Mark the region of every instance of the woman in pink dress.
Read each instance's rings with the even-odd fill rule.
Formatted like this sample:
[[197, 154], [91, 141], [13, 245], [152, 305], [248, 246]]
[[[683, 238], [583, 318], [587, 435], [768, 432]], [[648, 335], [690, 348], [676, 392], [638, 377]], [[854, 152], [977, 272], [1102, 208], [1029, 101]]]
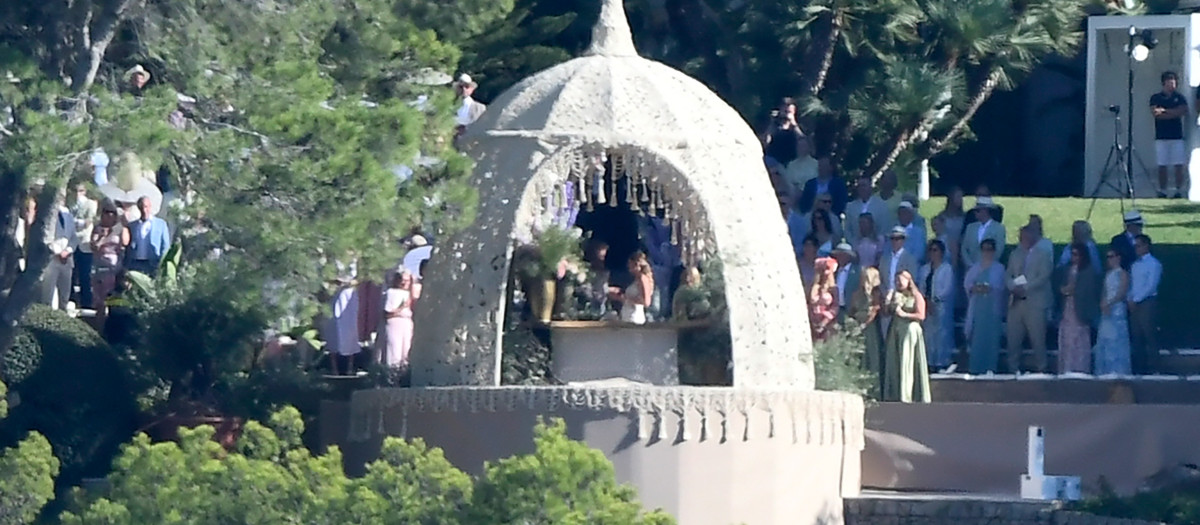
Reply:
[[836, 325], [836, 320], [839, 310], [836, 282], [837, 261], [831, 258], [824, 257], [816, 260], [815, 267], [815, 281], [810, 290], [809, 299], [810, 321], [813, 340], [818, 341], [823, 340], [828, 337]]
[[414, 328], [412, 306], [420, 295], [420, 284], [415, 284], [412, 274], [405, 269], [393, 275], [389, 289], [385, 292], [384, 305], [384, 311], [386, 319], [387, 340], [385, 362], [387, 366], [395, 368], [406, 368], [409, 363], [409, 355]]

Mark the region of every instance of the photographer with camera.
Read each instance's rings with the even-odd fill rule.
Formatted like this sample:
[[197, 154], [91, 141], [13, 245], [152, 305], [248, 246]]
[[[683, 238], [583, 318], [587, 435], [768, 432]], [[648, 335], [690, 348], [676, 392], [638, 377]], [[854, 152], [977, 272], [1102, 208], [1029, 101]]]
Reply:
[[784, 98], [779, 108], [772, 110], [770, 124], [762, 137], [765, 155], [773, 158], [781, 164], [785, 166], [797, 158], [799, 143], [804, 137], [796, 118], [797, 108], [793, 98]]

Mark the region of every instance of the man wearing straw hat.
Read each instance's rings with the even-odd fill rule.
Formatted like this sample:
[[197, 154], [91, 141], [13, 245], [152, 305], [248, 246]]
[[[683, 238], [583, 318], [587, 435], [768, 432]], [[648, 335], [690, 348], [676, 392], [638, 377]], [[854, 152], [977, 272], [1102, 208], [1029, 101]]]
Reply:
[[1002, 252], [1006, 243], [1006, 232], [1002, 224], [992, 218], [995, 205], [989, 196], [978, 196], [974, 212], [976, 220], [967, 226], [961, 241], [961, 259], [964, 266], [969, 268], [980, 261], [980, 247], [983, 239], [992, 239], [996, 244], [998, 252]]
[[141, 65], [139, 64], [125, 72], [125, 79], [132, 93], [136, 95], [140, 95], [151, 78], [151, 74]]
[[835, 280], [838, 291], [839, 321], [844, 320], [849, 302], [854, 292], [859, 287], [860, 273], [860, 268], [856, 261], [856, 255], [851, 245], [846, 242], [840, 242], [832, 252], [832, 257], [838, 262], [838, 269], [835, 275]]
[[456, 116], [456, 122], [459, 127], [464, 128], [473, 123], [483, 114], [486, 109], [485, 105], [474, 100], [473, 94], [477, 87], [471, 76], [464, 73], [455, 81], [454, 86], [456, 92], [462, 100], [462, 104], [458, 110]]

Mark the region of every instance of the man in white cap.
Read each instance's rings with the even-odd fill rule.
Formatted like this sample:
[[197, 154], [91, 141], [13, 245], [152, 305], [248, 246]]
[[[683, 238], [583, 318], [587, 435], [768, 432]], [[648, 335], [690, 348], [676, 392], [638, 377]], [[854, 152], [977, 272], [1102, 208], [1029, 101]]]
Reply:
[[1120, 255], [1122, 267], [1128, 271], [1133, 263], [1137, 258], [1135, 246], [1135, 241], [1137, 236], [1143, 234], [1144, 220], [1139, 211], [1135, 210], [1130, 210], [1124, 214], [1123, 220], [1125, 231], [1116, 235], [1111, 239], [1110, 247]]
[[832, 253], [832, 257], [839, 263], [835, 281], [838, 291], [839, 319], [844, 319], [849, 302], [859, 285], [860, 275], [860, 267], [855, 261], [856, 255], [851, 245], [845, 242], [837, 244]]
[[897, 226], [904, 228], [906, 236], [905, 251], [913, 256], [918, 266], [924, 263], [927, 239], [927, 233], [925, 225], [917, 221], [918, 216], [914, 204], [904, 199], [899, 205], [897, 212]]
[[1004, 226], [993, 219], [992, 213], [995, 207], [991, 197], [979, 196], [976, 200], [976, 205], [974, 211], [976, 221], [971, 223], [967, 226], [962, 239], [960, 248], [962, 264], [968, 268], [980, 261], [980, 245], [984, 239], [992, 239], [996, 244], [998, 254], [1003, 252], [1006, 241], [1006, 232]]
[[884, 283], [886, 290], [890, 291], [894, 289], [896, 275], [906, 270], [915, 277], [920, 267], [914, 255], [906, 249], [907, 231], [903, 226], [896, 225], [889, 234], [890, 250], [886, 251], [882, 257], [879, 268], [885, 281]]
[[467, 126], [473, 123], [483, 114], [486, 109], [485, 105], [476, 101], [472, 98], [477, 85], [469, 75], [464, 73], [459, 78], [454, 84], [457, 95], [462, 99], [462, 103], [456, 114], [456, 121], [460, 133]]

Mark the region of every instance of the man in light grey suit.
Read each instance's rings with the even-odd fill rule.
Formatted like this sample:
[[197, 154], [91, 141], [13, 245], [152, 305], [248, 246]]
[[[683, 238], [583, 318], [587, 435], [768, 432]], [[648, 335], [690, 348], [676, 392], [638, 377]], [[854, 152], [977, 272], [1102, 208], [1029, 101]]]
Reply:
[[991, 239], [996, 242], [998, 258], [1006, 245], [1006, 234], [1004, 226], [997, 221], [993, 220], [992, 212], [995, 206], [991, 198], [986, 196], [981, 196], [976, 199], [975, 215], [976, 221], [967, 226], [961, 241], [961, 259], [964, 266], [969, 268], [980, 261], [980, 245], [984, 239]]
[[[904, 228], [906, 233], [905, 252], [913, 256], [918, 267], [924, 263], [927, 240], [927, 230], [923, 220], [917, 213], [915, 206], [910, 202], [906, 200], [900, 203], [897, 214], [897, 225]], [[921, 221], [917, 221], [920, 217]]]
[[864, 214], [870, 214], [876, 223], [876, 234], [889, 231], [894, 217], [889, 217], [890, 212], [887, 204], [875, 194], [874, 196], [870, 175], [859, 177], [856, 188], [856, 198], [847, 204], [845, 212], [846, 219], [845, 224], [845, 235], [847, 242], [854, 246], [862, 238], [859, 229], [859, 218]]
[[915, 257], [906, 248], [907, 232], [904, 226], [894, 226], [889, 235], [891, 249], [882, 256], [879, 268], [883, 278], [886, 290], [890, 291], [894, 289], [896, 276], [902, 271], [907, 271], [915, 277], [920, 269]]
[[64, 205], [65, 195], [60, 193], [55, 205], [55, 212], [51, 225], [54, 233], [46, 239], [46, 244], [52, 255], [42, 275], [41, 303], [66, 311], [70, 299], [72, 278], [74, 270], [74, 254], [80, 242], [76, 234], [76, 220]]
[[1035, 227], [1027, 225], [1020, 230], [1020, 243], [1010, 256], [1007, 269], [1007, 286], [1011, 294], [1007, 322], [1007, 352], [1010, 372], [1015, 373], [1019, 371], [1024, 342], [1028, 336], [1034, 355], [1034, 371], [1045, 372], [1047, 368], [1046, 334], [1047, 312], [1053, 298], [1051, 283], [1054, 269], [1052, 250], [1045, 249]]

